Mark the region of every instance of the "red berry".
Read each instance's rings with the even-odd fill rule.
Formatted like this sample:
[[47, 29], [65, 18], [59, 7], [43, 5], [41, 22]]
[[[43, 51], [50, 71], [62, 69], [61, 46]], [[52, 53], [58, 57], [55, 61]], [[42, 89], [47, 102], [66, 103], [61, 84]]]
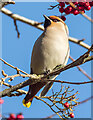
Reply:
[[69, 103], [67, 102], [63, 105], [67, 108], [69, 107]]
[[84, 7], [88, 7], [90, 5], [89, 2], [86, 2], [84, 5]]
[[0, 104], [3, 104], [4, 102], [4, 100], [0, 98]]
[[70, 113], [69, 117], [70, 116], [72, 118], [74, 118], [74, 113]]
[[83, 10], [82, 13], [85, 13], [85, 10]]
[[19, 113], [16, 118], [21, 120], [25, 117], [21, 114], [23, 113]]
[[89, 2], [90, 6], [92, 7], [93, 6], [93, 2]]
[[89, 10], [91, 9], [91, 6], [88, 6], [84, 9]]
[[73, 8], [70, 6], [69, 6], [66, 8], [70, 11], [68, 12], [71, 12]]
[[64, 11], [64, 9], [63, 8], [59, 8], [59, 12], [63, 13]]
[[64, 11], [66, 14], [69, 14], [70, 12], [66, 7]]
[[76, 15], [80, 14], [79, 13], [79, 11], [75, 9], [74, 11], [73, 9], [73, 14]]
[[65, 7], [65, 3], [64, 2], [60, 2], [59, 5], [61, 7]]
[[65, 16], [61, 16], [61, 18], [64, 22], [66, 19], [66, 17]]
[[77, 6], [80, 11], [84, 10], [84, 7], [79, 5], [80, 6]]
[[12, 119], [16, 118], [15, 115], [16, 114], [11, 113], [10, 116], [11, 120]]

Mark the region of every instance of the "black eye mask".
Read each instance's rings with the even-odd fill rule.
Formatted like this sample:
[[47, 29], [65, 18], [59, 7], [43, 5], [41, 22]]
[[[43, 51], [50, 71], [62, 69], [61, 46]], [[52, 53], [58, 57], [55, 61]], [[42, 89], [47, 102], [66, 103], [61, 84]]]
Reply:
[[46, 19], [44, 23], [44, 28], [47, 28], [51, 23], [51, 21], [47, 19]]

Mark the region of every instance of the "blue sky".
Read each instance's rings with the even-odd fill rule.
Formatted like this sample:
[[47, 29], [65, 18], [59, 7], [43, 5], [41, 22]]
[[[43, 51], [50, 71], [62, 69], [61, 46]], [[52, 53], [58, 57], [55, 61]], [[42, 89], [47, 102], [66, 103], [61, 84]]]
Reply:
[[[36, 39], [37, 39], [42, 32], [42, 31], [39, 30], [33, 27], [23, 23], [17, 21], [18, 28], [20, 33], [20, 37], [18, 40], [14, 24], [12, 19], [6, 15], [2, 14], [2, 58], [13, 65], [27, 72], [28, 73], [30, 73], [30, 61], [32, 48]], [[3, 106], [2, 111], [4, 115], [8, 115], [8, 113], [17, 113], [22, 112], [25, 118], [39, 118], [48, 116], [54, 113], [45, 105], [45, 104], [38, 100], [34, 99], [32, 105], [29, 109], [24, 107], [22, 104], [22, 101], [25, 95], [21, 95], [23, 96], [10, 98], [8, 97], [4, 97], [4, 102]], [[43, 14], [50, 16], [51, 15], [61, 15], [56, 7], [54, 10], [47, 10], [49, 7], [49, 5], [54, 5], [57, 3], [55, 2], [50, 2], [52, 3], [46, 2], [16, 2], [16, 5], [10, 5], [5, 7], [10, 10], [14, 13], [18, 14], [27, 18], [40, 22], [44, 21]], [[80, 15], [75, 16], [73, 15], [69, 15], [65, 18], [67, 18], [66, 23], [68, 25], [69, 31], [69, 35], [76, 38], [80, 39], [85, 38], [85, 43], [91, 45], [91, 23], [86, 19]], [[57, 79], [75, 82], [85, 81], [89, 80], [81, 73], [76, 69], [78, 68], [73, 68], [71, 69], [63, 72], [59, 75]], [[91, 116], [91, 101], [89, 101], [76, 107], [74, 113], [76, 118], [90, 118]], [[91, 84], [87, 84], [85, 85], [79, 85], [81, 86], [74, 85], [68, 85], [72, 88], [73, 90], [74, 87], [75, 91], [79, 91], [80, 94], [78, 95], [79, 99], [79, 101], [81, 101], [91, 96]], [[87, 50], [83, 48], [78, 45], [75, 44], [70, 42], [70, 52], [71, 56], [75, 59], [77, 58], [85, 52]], [[2, 67], [8, 75], [11, 75], [16, 73], [16, 71], [9, 67], [3, 64], [2, 63]], [[84, 64], [80, 66], [91, 76], [91, 62], [87, 63]], [[11, 84], [15, 85], [25, 80], [25, 79], [18, 78], [11, 82]], [[54, 84], [53, 89], [55, 91], [59, 91], [59, 88], [60, 84]], [[87, 11], [86, 14], [91, 17], [91, 11]], [[52, 93], [50, 89], [48, 96]], [[24, 90], [28, 90], [28, 87], [25, 87]], [[69, 86], [67, 85], [69, 84], [62, 84], [65, 86]], [[68, 63], [72, 62], [69, 59]], [[39, 95], [39, 94], [40, 93], [36, 94]], [[54, 116], [57, 117], [59, 116]]]

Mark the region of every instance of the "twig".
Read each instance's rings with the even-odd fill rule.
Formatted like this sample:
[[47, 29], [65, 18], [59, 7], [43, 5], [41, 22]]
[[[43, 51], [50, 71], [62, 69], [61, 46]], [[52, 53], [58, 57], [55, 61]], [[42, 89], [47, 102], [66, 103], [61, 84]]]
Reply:
[[42, 25], [38, 24], [39, 23], [33, 20], [28, 19], [24, 17], [17, 14], [14, 14], [9, 10], [5, 8], [3, 8], [1, 9], [2, 13], [3, 13], [7, 15], [13, 19], [16, 20], [18, 20], [25, 23], [37, 28], [41, 30], [44, 30], [44, 27]]
[[11, 4], [15, 4], [15, 2], [11, 0], [0, 0], [0, 11], [1, 13], [1, 8], [5, 6], [6, 5]]
[[58, 4], [54, 6], [50, 5], [50, 9], [49, 7], [48, 10], [51, 10], [60, 5]]
[[[46, 101], [47, 99], [49, 101], [48, 104], [50, 108], [54, 108], [53, 111], [55, 108], [56, 112], [55, 110], [56, 114], [59, 113], [57, 114], [62, 113], [61, 117], [62, 115], [62, 118], [68, 118], [69, 116], [69, 114], [72, 110], [73, 112], [73, 106], [74, 108], [73, 103], [77, 104], [75, 103], [77, 103], [78, 106], [78, 103], [75, 95], [79, 93], [77, 92], [75, 93], [69, 96], [69, 94], [71, 94], [72, 90], [69, 90], [70, 87], [65, 87], [64, 91], [63, 89], [63, 87], [62, 85], [60, 91], [52, 94], [52, 98], [51, 96], [47, 97], [46, 96], [44, 97]], [[69, 107], [67, 108], [66, 109], [64, 105], [66, 102], [70, 103], [69, 104]], [[67, 96], [69, 97], [64, 97], [66, 96]], [[63, 95], [64, 93], [64, 96]]]
[[7, 62], [1, 58], [0, 59], [4, 64], [5, 64], [18, 71], [16, 72], [19, 73], [19, 71], [27, 75], [27, 73], [20, 69], [16, 67], [15, 67]]
[[74, 8], [78, 10], [81, 15], [93, 23], [93, 20], [88, 16], [78, 9], [78, 7], [77, 7], [71, 2], [68, 3]]
[[[3, 82], [7, 79], [8, 79], [8, 78], [13, 80], [14, 78], [19, 77], [27, 78], [28, 77], [32, 79], [36, 79], [40, 78], [38, 76], [33, 74], [34, 75], [28, 74], [27, 75], [21, 74], [16, 74], [9, 76], [7, 75], [6, 77], [2, 78], [1, 78]], [[36, 78], [36, 77], [37, 77], [38, 78]]]
[[[27, 91], [21, 90], [20, 89], [16, 90], [16, 91], [22, 94], [27, 94]], [[11, 88], [12, 86], [13, 88], [13, 86], [9, 84], [4, 82], [3, 85], [4, 85]]]
[[[79, 103], [78, 105], [85, 103], [90, 100], [93, 99], [93, 96], [90, 97], [80, 102]], [[41, 120], [45, 120], [49, 118], [52, 118], [57, 115], [55, 114], [57, 113], [53, 114], [44, 118], [45, 119], [41, 119]]]
[[43, 102], [50, 107], [51, 110], [55, 113], [63, 120], [63, 119], [56, 111], [55, 112], [53, 108], [52, 110], [52, 107], [45, 101], [39, 97], [36, 96], [35, 98], [38, 99]]
[[70, 41], [75, 43], [87, 49], [91, 49], [89, 48], [92, 47], [87, 44], [75, 38], [71, 37], [69, 37], [69, 39]]
[[[78, 70], [84, 74], [88, 79], [92, 80], [92, 79], [83, 69], [79, 66], [77, 66]], [[69, 58], [73, 61], [76, 61], [70, 56]]]
[[10, 0], [12, 1], [2, 2], [2, 3], [6, 4], [4, 5], [11, 4], [15, 4], [15, 1]]
[[14, 20], [14, 24], [17, 32], [17, 36], [19, 39], [20, 35], [17, 24], [15, 19]]
[[82, 104], [92, 99], [93, 99], [93, 96], [92, 96], [78, 103], [81, 104]]

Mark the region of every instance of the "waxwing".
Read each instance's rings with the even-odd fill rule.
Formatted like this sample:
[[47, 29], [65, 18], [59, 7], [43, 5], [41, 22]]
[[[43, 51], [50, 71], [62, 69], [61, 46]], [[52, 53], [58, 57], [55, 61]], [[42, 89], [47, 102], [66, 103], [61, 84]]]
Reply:
[[[44, 31], [36, 41], [33, 48], [32, 52], [31, 61], [31, 74], [38, 74], [36, 75], [44, 74], [48, 72], [51, 72], [56, 66], [61, 65], [63, 67], [65, 66], [68, 60], [69, 56], [69, 50], [68, 33], [68, 28], [66, 24], [65, 24], [63, 20], [56, 16], [50, 16], [48, 17], [44, 15], [45, 19], [44, 26], [45, 30]], [[38, 82], [35, 84], [29, 86], [29, 90], [26, 96], [23, 101], [23, 104], [24, 106], [29, 108], [33, 99], [39, 90], [44, 87], [43, 91], [41, 92], [40, 97], [46, 95], [46, 94], [53, 84], [53, 82], [48, 82], [44, 81], [46, 82]], [[57, 76], [58, 75], [52, 77], [48, 79], [50, 79], [54, 80]]]

